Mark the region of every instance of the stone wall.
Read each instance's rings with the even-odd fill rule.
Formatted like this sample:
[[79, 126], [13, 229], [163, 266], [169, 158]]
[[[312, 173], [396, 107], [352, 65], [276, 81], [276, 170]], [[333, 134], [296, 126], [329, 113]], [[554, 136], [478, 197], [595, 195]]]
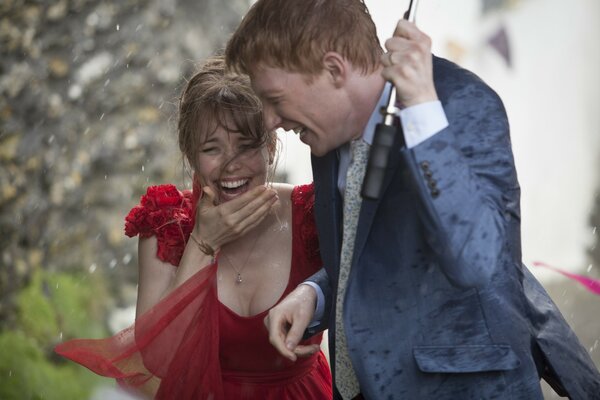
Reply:
[[[174, 118], [178, 93], [197, 62], [222, 47], [248, 7], [248, 0], [149, 0], [98, 1], [86, 0], [31, 1], [5, 0], [0, 3], [0, 331], [14, 323], [14, 295], [26, 284], [35, 267], [51, 271], [66, 271], [85, 268], [90, 273], [102, 273], [115, 283], [130, 282], [133, 286], [137, 277], [136, 260], [136, 241], [123, 236], [123, 218], [149, 184], [172, 182], [182, 185], [184, 175], [174, 133]], [[119, 285], [114, 285], [117, 303], [124, 297]]]

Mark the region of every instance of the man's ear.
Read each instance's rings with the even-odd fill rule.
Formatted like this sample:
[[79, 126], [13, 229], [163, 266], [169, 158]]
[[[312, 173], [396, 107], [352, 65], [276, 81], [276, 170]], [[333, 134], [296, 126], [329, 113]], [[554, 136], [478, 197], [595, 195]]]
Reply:
[[348, 77], [349, 70], [349, 66], [347, 62], [340, 54], [336, 52], [331, 51], [326, 53], [323, 57], [323, 65], [324, 69], [329, 75], [333, 83], [336, 88], [342, 87], [345, 83]]

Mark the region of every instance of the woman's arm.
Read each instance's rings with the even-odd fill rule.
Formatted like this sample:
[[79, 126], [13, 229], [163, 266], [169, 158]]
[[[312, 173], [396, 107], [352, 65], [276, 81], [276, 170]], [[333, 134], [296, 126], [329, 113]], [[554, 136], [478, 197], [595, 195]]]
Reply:
[[138, 271], [138, 293], [136, 309], [136, 317], [141, 315], [156, 304], [169, 293], [188, 279], [198, 271], [212, 263], [212, 256], [206, 254], [200, 251], [193, 240], [189, 240], [186, 246], [179, 266], [175, 267], [169, 263], [162, 261], [156, 256], [157, 252], [157, 238], [153, 236], [149, 238], [141, 238], [138, 245], [138, 258], [139, 262]]
[[156, 255], [158, 246], [156, 236], [146, 238], [140, 238], [138, 244], [138, 291], [136, 309], [136, 318], [156, 304], [163, 296], [172, 283], [176, 273], [176, 267], [166, 262], [159, 260]]

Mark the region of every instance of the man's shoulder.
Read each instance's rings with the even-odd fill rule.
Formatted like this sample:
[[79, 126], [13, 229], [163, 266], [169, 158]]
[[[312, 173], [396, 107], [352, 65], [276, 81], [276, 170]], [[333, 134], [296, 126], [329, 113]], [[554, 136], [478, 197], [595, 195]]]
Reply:
[[434, 79], [437, 83], [438, 80], [451, 80], [460, 79], [468, 82], [485, 84], [482, 79], [473, 72], [459, 65], [454, 62], [444, 58], [433, 55], [433, 65]]
[[475, 73], [447, 59], [433, 55], [433, 63], [434, 83], [440, 99], [443, 103], [452, 95], [457, 91], [469, 88], [469, 91], [475, 88], [482, 95], [486, 95], [490, 98], [499, 98], [497, 93]]

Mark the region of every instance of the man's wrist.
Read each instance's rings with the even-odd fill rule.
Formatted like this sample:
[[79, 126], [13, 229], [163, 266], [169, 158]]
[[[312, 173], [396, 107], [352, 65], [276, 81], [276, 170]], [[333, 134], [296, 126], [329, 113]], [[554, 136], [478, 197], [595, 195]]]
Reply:
[[397, 113], [400, 119], [407, 148], [412, 148], [423, 142], [449, 125], [442, 105], [439, 99], [405, 108], [401, 110]]
[[309, 326], [311, 327], [319, 324], [323, 317], [324, 313], [324, 305], [325, 301], [324, 299], [324, 295], [320, 287], [315, 282], [309, 281], [304, 281], [298, 286], [302, 286], [302, 285], [311, 287], [314, 292], [315, 298], [315, 309], [313, 317]]

